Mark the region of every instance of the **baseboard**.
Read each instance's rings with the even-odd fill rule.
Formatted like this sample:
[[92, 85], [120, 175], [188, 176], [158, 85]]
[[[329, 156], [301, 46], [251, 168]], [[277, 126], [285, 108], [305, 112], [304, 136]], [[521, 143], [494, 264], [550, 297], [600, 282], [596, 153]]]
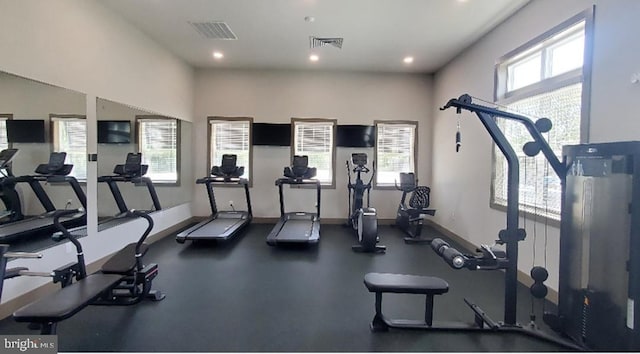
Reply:
[[[462, 246], [465, 250], [470, 253], [474, 253], [477, 247], [477, 246], [464, 239], [451, 231], [440, 225], [435, 223], [430, 220], [425, 220], [424, 223], [429, 226], [451, 239]], [[517, 276], [517, 280], [526, 287], [530, 287], [534, 283], [530, 275], [519, 270], [518, 271]], [[558, 303], [558, 294], [556, 290], [548, 288], [548, 293], [545, 299], [557, 305]]]
[[[345, 224], [347, 220], [343, 218], [321, 218], [321, 224], [330, 225], [340, 225]], [[279, 221], [279, 217], [266, 218], [263, 217], [259, 218], [253, 218], [252, 222], [258, 224], [274, 224]], [[378, 225], [390, 225], [395, 223], [395, 219], [378, 219]], [[207, 218], [202, 217], [203, 220]]]
[[[51, 282], [46, 284], [4, 303], [0, 307], [0, 318], [3, 319], [11, 315], [18, 309], [28, 304], [46, 296], [60, 289], [59, 285]], [[151, 244], [160, 240], [193, 223], [193, 219], [188, 219], [177, 224], [169, 228], [149, 236], [146, 241], [147, 243]], [[87, 273], [90, 274], [97, 272], [102, 266], [112, 255], [108, 255], [97, 260], [87, 265]]]

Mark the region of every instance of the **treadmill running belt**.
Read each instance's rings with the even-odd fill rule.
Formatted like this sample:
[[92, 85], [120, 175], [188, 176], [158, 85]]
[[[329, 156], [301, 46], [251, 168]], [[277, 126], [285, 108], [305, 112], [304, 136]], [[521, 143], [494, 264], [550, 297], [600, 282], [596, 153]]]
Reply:
[[247, 221], [244, 219], [225, 219], [219, 218], [213, 220], [190, 232], [188, 236], [189, 239], [200, 238], [210, 238], [217, 235], [224, 235], [231, 228], [235, 227], [236, 224], [243, 223]]
[[283, 226], [277, 236], [277, 241], [308, 241], [311, 235], [314, 223], [310, 219], [303, 220], [289, 219]]
[[[2, 225], [0, 228], [0, 240], [12, 237], [16, 235], [25, 233], [34, 232], [41, 229], [53, 226], [53, 218], [49, 217], [36, 217], [34, 218], [28, 219], [12, 223]], [[76, 218], [72, 217], [62, 217], [60, 222], [65, 222]]]

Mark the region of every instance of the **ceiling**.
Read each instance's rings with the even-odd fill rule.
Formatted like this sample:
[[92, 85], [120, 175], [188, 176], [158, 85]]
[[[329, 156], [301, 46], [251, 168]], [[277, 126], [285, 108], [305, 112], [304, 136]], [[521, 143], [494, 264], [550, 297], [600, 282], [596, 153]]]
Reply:
[[[103, 0], [99, 2], [118, 13], [163, 46], [194, 67], [205, 68], [313, 69], [388, 72], [411, 72], [432, 73], [441, 67], [467, 47], [527, 3], [530, 0]], [[237, 37], [237, 40], [210, 39], [199, 34], [189, 22], [225, 22]], [[310, 36], [344, 38], [342, 49], [331, 46], [310, 49]], [[225, 56], [217, 61], [212, 55], [216, 50]], [[414, 62], [406, 65], [402, 59], [412, 55]], [[311, 54], [318, 54], [319, 60], [315, 62], [308, 60]], [[304, 17], [313, 17], [313, 21], [306, 21]]]

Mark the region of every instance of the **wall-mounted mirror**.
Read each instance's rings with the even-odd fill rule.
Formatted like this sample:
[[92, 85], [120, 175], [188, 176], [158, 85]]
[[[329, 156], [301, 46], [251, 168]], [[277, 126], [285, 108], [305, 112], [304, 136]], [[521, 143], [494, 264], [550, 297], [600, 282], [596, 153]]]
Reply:
[[[191, 148], [192, 123], [147, 112], [139, 109], [104, 99], [98, 98], [97, 102], [98, 166], [98, 206], [99, 230], [103, 230], [113, 224], [102, 222], [128, 209], [149, 210], [164, 209], [191, 201], [194, 181], [190, 156]], [[134, 166], [136, 162], [142, 166], [141, 170]], [[126, 167], [128, 156], [131, 167]]]
[[[84, 94], [0, 72], [0, 149], [18, 149], [8, 169], [0, 167], [0, 194], [4, 203], [0, 203], [0, 243], [9, 243], [14, 250], [33, 251], [44, 249], [56, 243], [50, 238], [53, 227], [46, 227], [47, 223], [35, 222], [52, 209], [67, 209], [85, 207], [82, 197], [86, 190], [84, 183], [86, 179], [86, 99]], [[41, 174], [36, 173], [37, 165], [48, 164], [52, 152], [66, 152], [65, 164], [74, 165], [68, 175], [63, 167], [57, 170], [40, 169]], [[44, 178], [49, 172], [74, 177], [79, 183], [74, 185], [69, 178]], [[68, 225], [84, 224], [84, 217]], [[41, 178], [35, 178], [20, 177], [37, 175]], [[8, 178], [11, 174], [18, 179]]]

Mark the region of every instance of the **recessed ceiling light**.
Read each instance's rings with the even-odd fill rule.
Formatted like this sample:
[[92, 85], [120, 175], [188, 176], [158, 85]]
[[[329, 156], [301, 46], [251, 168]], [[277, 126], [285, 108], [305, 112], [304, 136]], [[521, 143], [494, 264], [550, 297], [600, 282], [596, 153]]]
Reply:
[[414, 60], [414, 58], [410, 56], [408, 56], [403, 59], [403, 61], [404, 63], [409, 64], [413, 62]]
[[309, 57], [309, 60], [313, 62], [315, 62], [319, 60], [319, 56], [315, 54], [311, 54]]
[[224, 57], [223, 53], [217, 51], [213, 53], [213, 57], [216, 59], [222, 59]]

